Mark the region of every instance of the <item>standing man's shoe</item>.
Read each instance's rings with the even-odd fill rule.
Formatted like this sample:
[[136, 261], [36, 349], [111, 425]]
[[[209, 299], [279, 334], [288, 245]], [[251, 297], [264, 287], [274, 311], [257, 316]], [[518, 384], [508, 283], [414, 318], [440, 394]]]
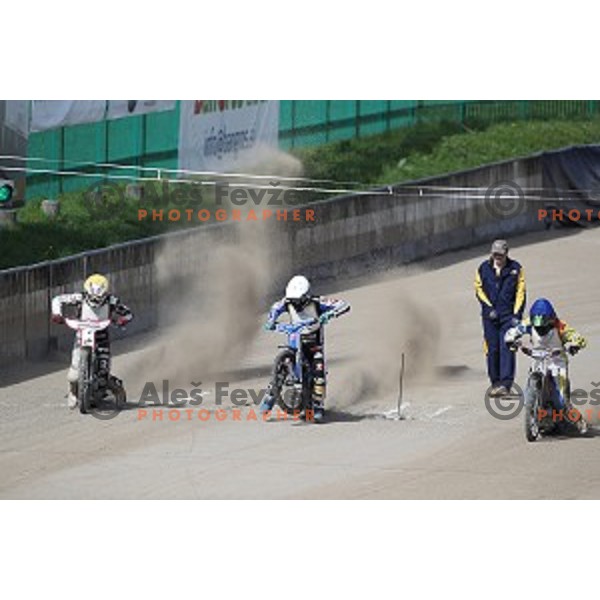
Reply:
[[498, 397], [503, 396], [508, 394], [509, 392], [506, 387], [501, 385], [496, 385], [498, 386], [494, 386], [490, 392], [490, 396], [494, 397]]

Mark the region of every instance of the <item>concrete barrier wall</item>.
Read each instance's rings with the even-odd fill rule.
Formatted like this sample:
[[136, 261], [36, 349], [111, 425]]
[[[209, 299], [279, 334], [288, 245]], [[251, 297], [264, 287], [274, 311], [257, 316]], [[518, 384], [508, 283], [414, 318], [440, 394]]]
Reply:
[[[505, 218], [488, 209], [482, 192], [477, 198], [460, 191], [434, 193], [430, 186], [485, 189], [501, 181], [513, 181], [523, 188], [542, 188], [541, 156], [534, 156], [422, 181], [380, 192], [336, 198], [314, 203], [315, 222], [282, 222], [268, 242], [290, 271], [301, 271], [314, 278], [323, 279], [348, 276], [418, 260], [440, 253], [489, 241], [497, 236], [509, 236], [542, 228], [543, 224], [537, 219], [533, 203], [525, 202], [518, 213]], [[215, 253], [224, 242], [234, 242], [240, 235], [241, 224], [204, 225], [200, 230], [191, 230], [121, 245], [39, 265], [0, 272], [0, 366], [28, 359], [41, 359], [54, 350], [67, 350], [72, 342], [72, 332], [49, 323], [50, 299], [56, 294], [80, 288], [86, 276], [97, 271], [109, 273], [114, 286], [134, 309], [137, 317], [128, 333], [151, 329], [157, 325], [158, 306], [176, 291], [158, 283], [155, 258], [165, 240], [181, 239], [172, 267], [183, 276], [200, 276], [205, 264], [204, 253], [191, 254], [185, 242], [201, 236], [207, 250]]]
[[[485, 190], [501, 181], [515, 182], [521, 189], [542, 188], [541, 155], [530, 158], [500, 163], [442, 177], [415, 182], [408, 186], [397, 186], [392, 189], [393, 193], [352, 196], [321, 202], [314, 205], [317, 216], [315, 224], [299, 224], [288, 229], [289, 241], [286, 249], [292, 254], [291, 263], [314, 277], [322, 278], [338, 277], [410, 262], [447, 251], [470, 246], [501, 236], [508, 236], [543, 228], [544, 224], [538, 221], [535, 204], [525, 197], [516, 211], [505, 217], [488, 208], [485, 198]], [[434, 191], [436, 187], [470, 188], [470, 191]], [[482, 189], [478, 192], [472, 190], [476, 187]]]

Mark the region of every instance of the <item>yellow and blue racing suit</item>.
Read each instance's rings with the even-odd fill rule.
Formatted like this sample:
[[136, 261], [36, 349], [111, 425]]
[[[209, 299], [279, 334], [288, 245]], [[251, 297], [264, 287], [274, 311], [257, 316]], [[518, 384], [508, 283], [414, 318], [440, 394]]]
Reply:
[[587, 346], [587, 341], [582, 335], [564, 321], [557, 318], [554, 327], [546, 334], [542, 336], [532, 326], [528, 320], [523, 321], [516, 326], [509, 329], [505, 336], [505, 343], [509, 346], [515, 346], [524, 335], [530, 335], [532, 349], [539, 349], [552, 350], [558, 348], [563, 348], [563, 352], [552, 360], [556, 368], [556, 374], [553, 378], [555, 388], [560, 406], [570, 407], [570, 384], [568, 376], [568, 358], [567, 347], [574, 347], [581, 350]]
[[509, 389], [514, 382], [515, 368], [515, 354], [509, 350], [504, 342], [504, 337], [508, 329], [513, 326], [521, 320], [526, 300], [526, 291], [524, 271], [522, 266], [515, 260], [508, 258], [504, 267], [498, 273], [491, 258], [482, 263], [477, 270], [475, 278], [475, 290], [477, 299], [480, 303], [484, 337], [484, 348], [487, 358], [487, 370], [491, 384], [495, 386], [501, 385]]

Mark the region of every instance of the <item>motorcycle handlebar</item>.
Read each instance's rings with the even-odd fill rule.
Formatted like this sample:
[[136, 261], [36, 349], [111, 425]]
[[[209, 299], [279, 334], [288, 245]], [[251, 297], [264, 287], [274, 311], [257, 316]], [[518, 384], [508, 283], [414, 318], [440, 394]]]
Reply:
[[530, 357], [556, 357], [561, 356], [564, 352], [563, 348], [537, 349], [529, 347], [521, 346], [520, 348], [523, 353]]
[[89, 319], [85, 320], [65, 318], [64, 323], [70, 328], [76, 330], [88, 328], [96, 330], [102, 330], [108, 328], [112, 324], [112, 320], [108, 319], [102, 320], [95, 320]]
[[279, 323], [275, 326], [276, 331], [288, 334], [297, 332], [309, 326], [314, 325], [319, 321], [316, 319], [311, 319], [309, 320], [303, 321], [296, 323], [283, 324]]

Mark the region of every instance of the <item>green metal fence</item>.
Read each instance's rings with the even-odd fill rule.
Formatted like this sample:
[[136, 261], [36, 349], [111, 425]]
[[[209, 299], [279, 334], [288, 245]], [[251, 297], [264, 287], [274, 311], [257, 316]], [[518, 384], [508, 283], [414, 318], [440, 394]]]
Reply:
[[590, 118], [600, 113], [600, 102], [587, 100], [569, 101], [432, 101], [419, 100], [397, 101], [345, 101], [323, 100], [319, 101], [282, 101], [280, 107], [280, 146], [285, 150], [322, 144], [332, 141], [370, 135], [412, 125], [418, 122], [445, 120], [466, 123], [475, 119], [490, 123], [513, 120], [562, 118]]
[[[591, 118], [600, 114], [600, 100], [550, 101], [471, 101], [383, 100], [285, 100], [280, 102], [279, 144], [282, 149], [291, 150], [318, 145], [334, 141], [370, 135], [409, 126], [419, 122], [448, 120], [467, 124], [476, 120], [491, 123], [515, 120], [569, 118]], [[79, 175], [68, 177], [32, 172], [27, 176], [27, 194], [29, 198], [42, 196], [51, 197], [91, 185], [96, 179], [81, 176], [99, 172], [94, 163], [111, 163], [141, 167], [177, 168], [177, 155], [179, 128], [179, 101], [174, 110], [74, 126], [32, 134], [29, 139], [28, 156], [45, 158], [43, 162], [29, 161], [29, 169], [73, 171]], [[135, 176], [140, 175], [137, 169], [105, 169], [103, 173]]]
[[[142, 167], [177, 168], [177, 156], [179, 125], [179, 102], [174, 110], [102, 121], [97, 123], [77, 125], [31, 134], [28, 145], [28, 157], [46, 159], [42, 161], [30, 160], [27, 165], [31, 171], [27, 178], [27, 197], [55, 197], [60, 193], [78, 190], [97, 182], [99, 178], [84, 176], [101, 171], [105, 174], [135, 177], [139, 175], [138, 169], [97, 168], [96, 163], [131, 165]], [[80, 176], [63, 177], [36, 171], [75, 171]]]

